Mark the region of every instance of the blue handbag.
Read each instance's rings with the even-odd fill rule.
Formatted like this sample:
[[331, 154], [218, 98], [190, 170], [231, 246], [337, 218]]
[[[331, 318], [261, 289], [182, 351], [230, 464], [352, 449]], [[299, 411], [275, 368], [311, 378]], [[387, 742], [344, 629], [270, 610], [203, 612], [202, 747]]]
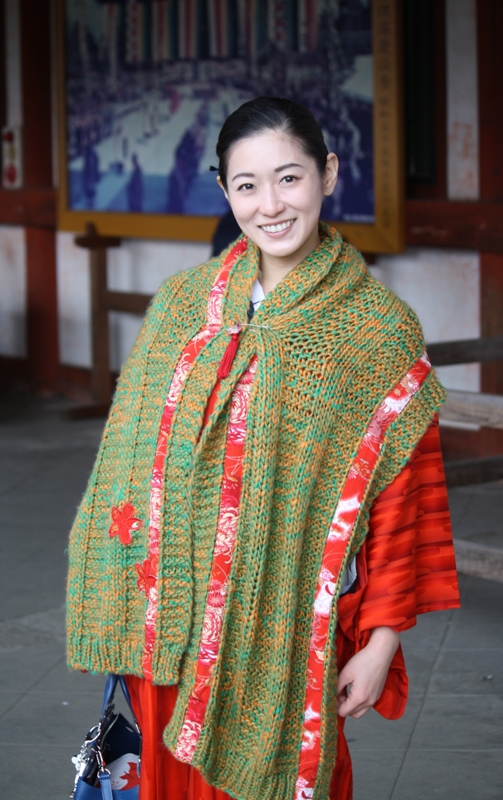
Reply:
[[[125, 760], [136, 769], [139, 777], [140, 767], [141, 733], [135, 718], [126, 682], [123, 676], [109, 675], [106, 683], [102, 711], [98, 724], [89, 731], [81, 748], [80, 754], [72, 759], [77, 770], [77, 774], [72, 795], [73, 800], [139, 800], [139, 784], [135, 785], [130, 788], [115, 788], [112, 773], [113, 763], [120, 764]], [[117, 684], [120, 684], [133, 718], [133, 725], [119, 712], [114, 711], [114, 695]]]

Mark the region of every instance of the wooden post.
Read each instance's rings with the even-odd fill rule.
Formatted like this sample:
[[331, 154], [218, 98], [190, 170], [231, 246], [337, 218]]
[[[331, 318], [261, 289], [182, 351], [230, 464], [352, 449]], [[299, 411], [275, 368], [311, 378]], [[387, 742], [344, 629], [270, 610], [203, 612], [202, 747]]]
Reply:
[[[99, 415], [107, 412], [111, 402], [112, 392], [109, 355], [109, 338], [107, 292], [107, 248], [120, 246], [122, 240], [118, 237], [100, 236], [93, 224], [88, 223], [86, 227], [86, 234], [82, 236], [76, 236], [75, 245], [90, 250], [91, 304], [92, 357], [92, 386], [95, 405], [87, 410], [93, 415]], [[77, 416], [87, 415], [84, 409], [78, 409]]]
[[[24, 185], [23, 196], [29, 199], [32, 191], [36, 194], [52, 193], [51, 74], [51, 0], [39, 0], [35, 3], [25, 0], [19, 3], [21, 56], [23, 129], [23, 163]], [[49, 226], [35, 215], [26, 225], [27, 328], [28, 360], [31, 387], [39, 394], [51, 394], [57, 392], [59, 358], [57, 304], [56, 255], [54, 222]], [[10, 203], [15, 206], [17, 198], [12, 192]]]
[[[503, 5], [500, 0], [477, 0], [477, 28], [479, 57], [478, 68], [479, 117], [480, 200], [495, 204], [500, 208], [503, 216], [503, 155], [501, 146], [503, 134], [503, 117], [500, 104], [497, 100], [501, 93], [501, 76], [503, 68], [503, 52], [501, 46], [503, 31]], [[503, 254], [488, 251], [481, 247], [481, 336], [486, 337], [503, 336]], [[481, 392], [503, 394], [503, 361], [491, 364], [483, 364], [481, 370]], [[484, 455], [503, 453], [503, 431], [483, 430]]]

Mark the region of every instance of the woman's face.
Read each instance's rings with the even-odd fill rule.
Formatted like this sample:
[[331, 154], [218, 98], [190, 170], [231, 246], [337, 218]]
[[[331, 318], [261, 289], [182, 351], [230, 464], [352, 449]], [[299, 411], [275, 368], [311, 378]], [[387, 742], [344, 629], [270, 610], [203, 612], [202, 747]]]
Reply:
[[265, 261], [292, 268], [302, 261], [319, 244], [318, 223], [323, 197], [332, 193], [337, 179], [337, 157], [332, 153], [328, 156], [325, 173], [322, 177], [313, 158], [305, 153], [296, 140], [289, 135], [278, 131], [267, 130], [262, 133], [239, 140], [230, 150], [228, 162], [226, 196], [241, 230], [261, 249], [263, 267]]

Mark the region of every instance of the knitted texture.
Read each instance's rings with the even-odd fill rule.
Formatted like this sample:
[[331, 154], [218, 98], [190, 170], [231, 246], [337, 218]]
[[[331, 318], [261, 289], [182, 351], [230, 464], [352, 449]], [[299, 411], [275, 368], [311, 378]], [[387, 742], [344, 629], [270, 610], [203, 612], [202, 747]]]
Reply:
[[[238, 527], [219, 652], [203, 727], [192, 762], [208, 781], [242, 800], [289, 800], [294, 797], [303, 727], [306, 677], [314, 596], [327, 533], [350, 467], [377, 407], [423, 354], [424, 341], [414, 312], [370, 275], [360, 255], [333, 230], [323, 226], [321, 245], [268, 295], [247, 326], [251, 288], [258, 271], [258, 251], [251, 242], [232, 268], [223, 300], [222, 326], [200, 351], [183, 383], [172, 419], [163, 475], [158, 563], [156, 641], [151, 661], [154, 683], [178, 683], [178, 701], [164, 740], [175, 751], [195, 677], [212, 564], [232, 392], [254, 357], [257, 361], [247, 419]], [[205, 325], [208, 294], [227, 253], [220, 258], [168, 280], [153, 301], [136, 344], [122, 372], [98, 457], [72, 530], [68, 587], [68, 660], [71, 668], [142, 675], [146, 602], [137, 585], [137, 566], [147, 559], [150, 486], [160, 419], [177, 363], [186, 345]], [[373, 501], [402, 469], [445, 395], [432, 370], [417, 393], [386, 431], [383, 446], [353, 528], [343, 565], [360, 547], [367, 531], [369, 509]], [[314, 798], [325, 799], [335, 758], [337, 669], [333, 644], [337, 609], [334, 601], [325, 665], [321, 757]], [[218, 396], [202, 430], [205, 409], [229, 341], [228, 326], [243, 326], [228, 376], [222, 379]]]

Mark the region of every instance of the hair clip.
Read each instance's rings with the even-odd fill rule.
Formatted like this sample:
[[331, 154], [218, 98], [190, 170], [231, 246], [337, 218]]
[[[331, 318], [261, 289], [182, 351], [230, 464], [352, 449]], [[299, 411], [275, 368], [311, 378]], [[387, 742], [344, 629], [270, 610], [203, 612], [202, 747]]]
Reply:
[[217, 171], [218, 173], [218, 167], [216, 167], [212, 165], [209, 166], [209, 171]]

